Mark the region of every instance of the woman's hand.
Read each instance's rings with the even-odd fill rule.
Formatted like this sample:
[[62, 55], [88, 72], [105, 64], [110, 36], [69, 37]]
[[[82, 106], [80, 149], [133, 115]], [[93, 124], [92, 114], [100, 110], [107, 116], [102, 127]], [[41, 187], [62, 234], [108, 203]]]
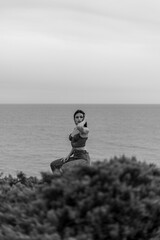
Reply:
[[78, 123], [77, 125], [77, 129], [80, 128], [84, 127], [85, 123], [87, 122], [87, 118], [85, 117], [82, 122]]
[[73, 147], [70, 152], [65, 159], [64, 157], [62, 161], [64, 163], [66, 163], [72, 155], [74, 150], [73, 151]]
[[77, 125], [77, 129], [83, 134], [88, 134], [89, 132], [89, 131], [88, 127], [84, 126], [87, 121], [86, 116], [85, 119], [81, 122], [78, 124]]
[[68, 161], [69, 157], [67, 155], [67, 157], [62, 159], [62, 162], [65, 163]]
[[85, 115], [83, 122], [82, 120], [83, 126], [84, 126], [87, 121], [87, 117]]

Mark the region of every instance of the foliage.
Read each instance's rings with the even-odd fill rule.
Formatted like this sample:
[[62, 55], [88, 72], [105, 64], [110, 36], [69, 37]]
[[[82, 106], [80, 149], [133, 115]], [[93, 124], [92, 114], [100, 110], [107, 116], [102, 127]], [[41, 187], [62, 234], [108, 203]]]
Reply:
[[100, 240], [158, 240], [160, 236], [160, 170], [156, 165], [139, 162], [134, 158], [129, 159], [124, 156], [121, 157], [93, 163], [91, 167], [87, 166], [75, 167], [67, 171], [62, 175], [47, 173], [41, 173], [41, 180], [34, 177], [27, 178], [23, 172], [18, 173], [16, 179], [11, 176], [5, 177], [1, 174], [0, 177], [0, 239], [9, 240], [7, 239], [18, 240], [22, 239], [43, 240]]

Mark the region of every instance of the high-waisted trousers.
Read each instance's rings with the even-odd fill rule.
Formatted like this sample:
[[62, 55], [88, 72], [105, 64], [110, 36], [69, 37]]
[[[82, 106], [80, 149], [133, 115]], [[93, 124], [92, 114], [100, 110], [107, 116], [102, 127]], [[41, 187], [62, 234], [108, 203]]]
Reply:
[[79, 150], [75, 149], [73, 152], [73, 153], [66, 162], [64, 162], [64, 158], [57, 159], [52, 162], [51, 162], [50, 166], [53, 173], [56, 169], [58, 170], [62, 169], [63, 171], [65, 168], [69, 168], [69, 166], [76, 165], [90, 165], [90, 158], [89, 153], [85, 150]]

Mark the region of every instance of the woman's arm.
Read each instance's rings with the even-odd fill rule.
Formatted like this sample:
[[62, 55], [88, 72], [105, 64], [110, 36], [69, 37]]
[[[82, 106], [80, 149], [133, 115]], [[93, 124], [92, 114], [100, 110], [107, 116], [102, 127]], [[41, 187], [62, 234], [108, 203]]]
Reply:
[[70, 152], [67, 156], [68, 157], [64, 158], [63, 163], [64, 161], [64, 163], [68, 161], [69, 157], [73, 154], [73, 147]]
[[83, 134], [88, 134], [89, 132], [89, 131], [88, 127], [84, 127], [84, 126], [86, 122], [86, 117], [83, 121], [77, 124], [77, 129]]

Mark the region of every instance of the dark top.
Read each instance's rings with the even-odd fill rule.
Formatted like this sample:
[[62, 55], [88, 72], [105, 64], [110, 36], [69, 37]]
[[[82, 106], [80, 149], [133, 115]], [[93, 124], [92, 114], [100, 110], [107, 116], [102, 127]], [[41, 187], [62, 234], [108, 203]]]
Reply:
[[75, 148], [84, 147], [88, 138], [88, 137], [83, 138], [83, 137], [80, 136], [80, 133], [77, 134], [76, 134], [72, 137], [70, 133], [69, 138], [69, 139], [71, 142], [72, 147]]

